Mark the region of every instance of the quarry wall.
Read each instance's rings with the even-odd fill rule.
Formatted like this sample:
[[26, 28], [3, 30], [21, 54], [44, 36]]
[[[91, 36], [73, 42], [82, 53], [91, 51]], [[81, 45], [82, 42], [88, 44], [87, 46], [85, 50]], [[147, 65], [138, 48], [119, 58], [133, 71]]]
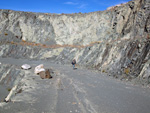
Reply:
[[71, 60], [75, 58], [80, 66], [85, 66], [89, 68], [94, 68], [103, 72], [109, 73], [116, 77], [127, 77], [132, 78], [136, 77], [147, 78], [146, 80], [149, 80], [150, 60], [150, 0], [135, 0], [122, 5], [110, 8], [108, 10], [89, 13], [83, 14], [84, 13], [70, 14], [57, 14], [41, 13], [23, 12], [8, 10], [0, 10], [0, 56], [3, 57], [24, 58], [29, 59], [38, 59], [53, 60], [51, 61], [67, 64], [71, 62]]

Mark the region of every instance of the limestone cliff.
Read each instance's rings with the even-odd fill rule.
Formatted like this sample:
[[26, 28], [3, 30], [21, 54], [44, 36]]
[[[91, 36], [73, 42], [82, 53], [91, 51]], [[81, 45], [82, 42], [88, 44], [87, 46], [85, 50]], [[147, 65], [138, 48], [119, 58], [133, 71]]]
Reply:
[[25, 58], [32, 59], [48, 59], [59, 62], [64, 63], [69, 63], [74, 58], [76, 58], [79, 65], [81, 65], [89, 67], [93, 67], [104, 72], [107, 72], [116, 77], [120, 77], [120, 75], [125, 75], [122, 77], [137, 77], [137, 76], [149, 78], [150, 60], [150, 38], [150, 0], [136, 0], [134, 1], [130, 1], [129, 3], [114, 7], [102, 12], [101, 11], [90, 13], [84, 14], [80, 13], [76, 14], [55, 14], [39, 13], [23, 12], [7, 10], [0, 10], [0, 39], [1, 43], [0, 48], [1, 49], [0, 56], [5, 57]]

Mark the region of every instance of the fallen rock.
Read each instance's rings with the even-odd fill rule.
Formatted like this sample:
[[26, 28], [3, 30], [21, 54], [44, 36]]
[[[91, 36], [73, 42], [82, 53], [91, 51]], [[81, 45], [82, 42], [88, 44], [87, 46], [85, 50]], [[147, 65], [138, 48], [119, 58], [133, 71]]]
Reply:
[[17, 88], [17, 85], [15, 85], [11, 90], [7, 97], [6, 97], [4, 101], [6, 102], [10, 102], [11, 100], [12, 95], [13, 95]]
[[44, 66], [45, 65], [41, 64], [36, 67], [35, 68], [34, 72], [35, 74], [39, 74], [39, 73], [44, 71], [45, 72]]
[[22, 69], [27, 70], [31, 69], [31, 66], [27, 64], [23, 64], [21, 67]]
[[44, 70], [46, 71], [41, 71], [39, 74], [42, 79], [44, 79], [48, 78], [49, 79], [53, 77], [51, 75], [49, 69]]

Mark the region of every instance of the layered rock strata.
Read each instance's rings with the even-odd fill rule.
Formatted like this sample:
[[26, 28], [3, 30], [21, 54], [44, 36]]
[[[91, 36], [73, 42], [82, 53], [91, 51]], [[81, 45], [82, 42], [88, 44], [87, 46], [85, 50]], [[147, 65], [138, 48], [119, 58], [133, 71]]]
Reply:
[[147, 77], [149, 80], [150, 56], [150, 15], [150, 0], [136, 0], [119, 6], [113, 7], [108, 10], [84, 14], [80, 13], [76, 14], [54, 14], [40, 13], [22, 12], [7, 10], [0, 10], [0, 50], [1, 48], [0, 56], [5, 57], [23, 58], [32, 59], [47, 59], [52, 60], [56, 62], [66, 63], [70, 63], [72, 59], [76, 58], [78, 64], [88, 67], [92, 67], [117, 77], [124, 75], [123, 77]]

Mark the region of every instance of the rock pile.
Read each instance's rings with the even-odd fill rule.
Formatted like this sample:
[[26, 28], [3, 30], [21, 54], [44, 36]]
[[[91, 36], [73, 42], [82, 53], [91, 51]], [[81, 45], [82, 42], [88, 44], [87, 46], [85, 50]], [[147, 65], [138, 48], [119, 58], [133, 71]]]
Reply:
[[36, 74], [41, 75], [39, 76], [43, 79], [48, 79], [52, 78], [51, 73], [50, 75], [50, 70], [48, 69], [44, 69], [44, 65], [43, 64], [39, 64], [41, 65], [36, 66], [34, 72]]

